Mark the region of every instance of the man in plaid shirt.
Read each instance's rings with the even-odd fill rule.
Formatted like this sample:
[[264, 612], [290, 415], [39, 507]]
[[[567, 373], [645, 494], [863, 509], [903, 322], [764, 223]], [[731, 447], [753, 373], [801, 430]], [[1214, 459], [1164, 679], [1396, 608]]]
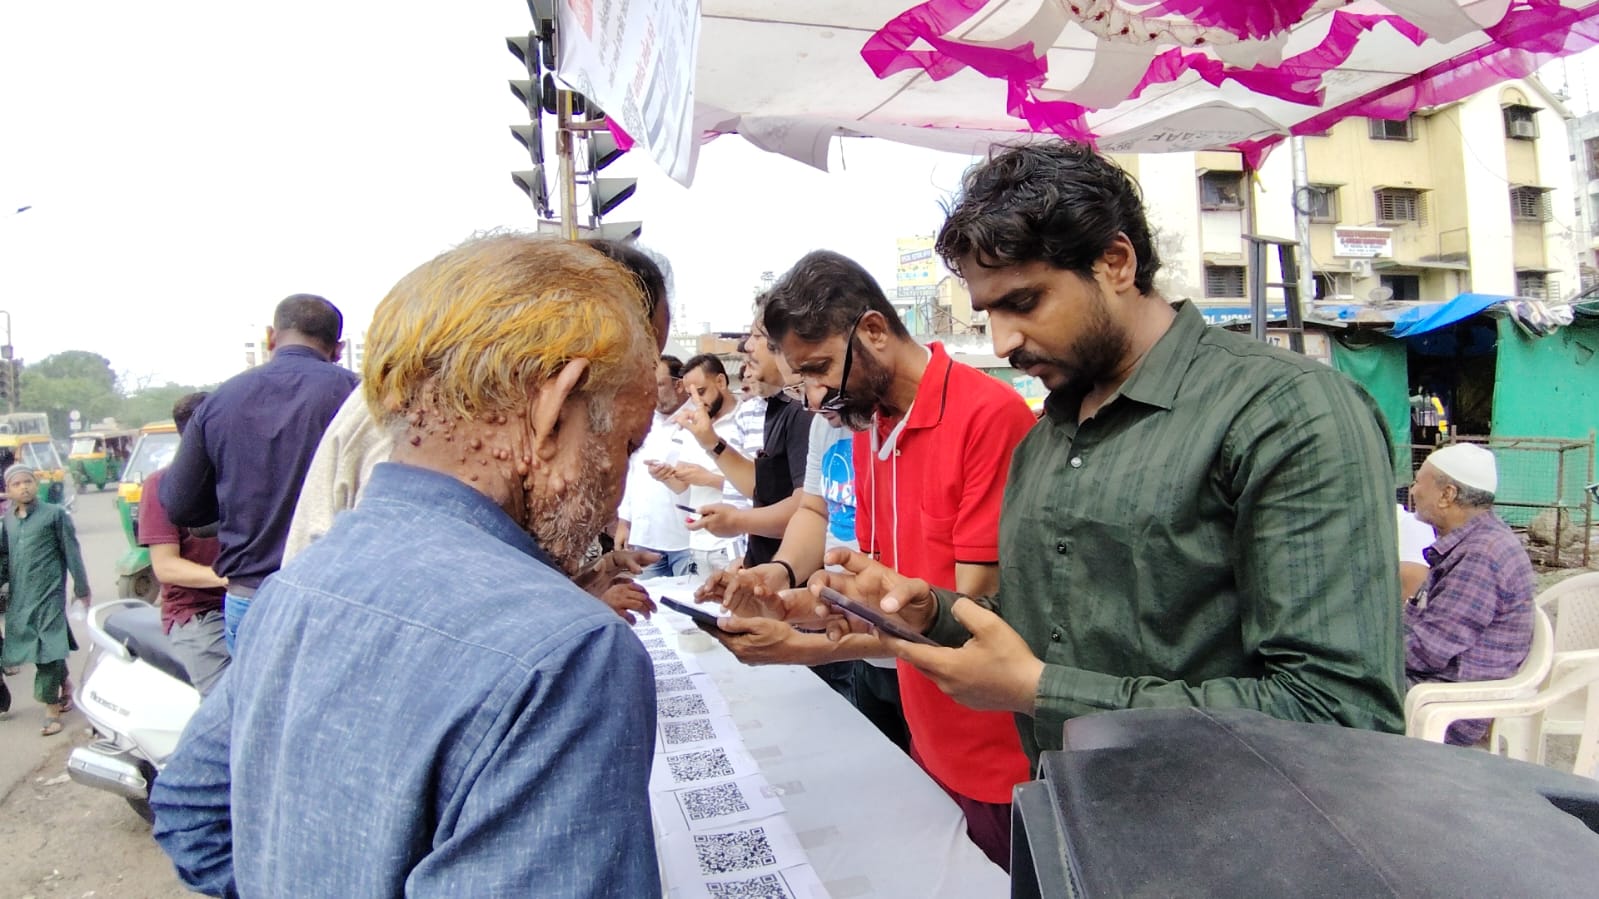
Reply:
[[[1431, 568], [1423, 587], [1405, 606], [1407, 676], [1411, 686], [1419, 682], [1463, 682], [1502, 679], [1515, 673], [1527, 656], [1532, 641], [1534, 580], [1531, 564], [1518, 538], [1492, 511], [1497, 482], [1496, 464], [1491, 452], [1477, 445], [1459, 444], [1434, 451], [1418, 471], [1410, 491], [1417, 518], [1436, 529], [1438, 540], [1423, 553]], [[1490, 720], [1458, 721], [1447, 730], [1446, 743], [1472, 746], [1487, 733]]]

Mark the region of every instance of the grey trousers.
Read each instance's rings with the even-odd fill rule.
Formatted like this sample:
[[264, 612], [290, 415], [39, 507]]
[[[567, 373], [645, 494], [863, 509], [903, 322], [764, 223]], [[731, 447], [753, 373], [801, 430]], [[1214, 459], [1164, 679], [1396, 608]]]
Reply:
[[168, 637], [174, 653], [183, 663], [192, 683], [203, 696], [210, 692], [232, 661], [224, 639], [224, 614], [220, 611], [211, 611], [196, 615], [183, 624], [173, 626]]

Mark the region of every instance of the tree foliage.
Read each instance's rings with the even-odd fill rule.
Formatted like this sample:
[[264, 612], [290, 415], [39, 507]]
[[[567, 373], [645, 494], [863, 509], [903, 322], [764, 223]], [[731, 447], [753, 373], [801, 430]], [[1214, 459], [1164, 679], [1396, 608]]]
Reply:
[[60, 438], [70, 436], [70, 413], [76, 409], [84, 426], [92, 426], [107, 418], [114, 418], [120, 426], [133, 427], [170, 418], [172, 405], [178, 398], [199, 388], [169, 383], [160, 387], [142, 386], [131, 392], [125, 390], [109, 359], [91, 352], [73, 350], [56, 354], [23, 367], [19, 381], [18, 411], [45, 412], [49, 417], [52, 434]]

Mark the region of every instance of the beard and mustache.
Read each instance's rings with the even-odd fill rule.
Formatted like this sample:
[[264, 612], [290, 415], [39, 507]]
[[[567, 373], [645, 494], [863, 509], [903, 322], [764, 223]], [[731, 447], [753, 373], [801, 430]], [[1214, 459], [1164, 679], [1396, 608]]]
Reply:
[[1115, 374], [1129, 351], [1130, 339], [1125, 329], [1114, 321], [1110, 314], [1103, 292], [1095, 291], [1079, 332], [1068, 347], [1070, 359], [1041, 355], [1018, 349], [1009, 354], [1008, 361], [1014, 369], [1023, 370], [1036, 366], [1047, 366], [1059, 370], [1066, 378], [1066, 387], [1100, 382]]
[[840, 386], [847, 401], [835, 414], [843, 426], [853, 431], [865, 431], [873, 426], [875, 415], [886, 397], [892, 382], [892, 374], [870, 352], [863, 350], [852, 355], [850, 379], [855, 382], [854, 387]]
[[575, 576], [581, 568], [587, 552], [602, 529], [615, 514], [619, 493], [608, 482], [609, 466], [602, 453], [585, 453], [579, 471], [570, 488], [560, 494], [529, 494], [528, 530], [540, 548], [552, 558], [568, 576]]

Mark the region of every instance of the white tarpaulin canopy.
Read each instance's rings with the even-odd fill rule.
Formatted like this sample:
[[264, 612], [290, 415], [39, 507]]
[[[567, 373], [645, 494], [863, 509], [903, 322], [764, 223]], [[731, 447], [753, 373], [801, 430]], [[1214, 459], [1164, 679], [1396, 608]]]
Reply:
[[[694, 60], [692, 127], [704, 136], [736, 132], [759, 147], [825, 168], [828, 142], [835, 136], [868, 136], [961, 153], [1032, 132], [1092, 141], [1108, 152], [1148, 152], [1235, 148], [1256, 160], [1287, 134], [1320, 132], [1347, 115], [1400, 118], [1412, 110], [1457, 100], [1493, 84], [1529, 74], [1546, 61], [1599, 44], [1599, 3], [1594, 0], [1260, 0], [1167, 0], [1155, 3], [1120, 0], [935, 0], [911, 6], [906, 0], [701, 0], [698, 49], [677, 48]], [[661, 7], [692, 17], [693, 2], [658, 0]]]

